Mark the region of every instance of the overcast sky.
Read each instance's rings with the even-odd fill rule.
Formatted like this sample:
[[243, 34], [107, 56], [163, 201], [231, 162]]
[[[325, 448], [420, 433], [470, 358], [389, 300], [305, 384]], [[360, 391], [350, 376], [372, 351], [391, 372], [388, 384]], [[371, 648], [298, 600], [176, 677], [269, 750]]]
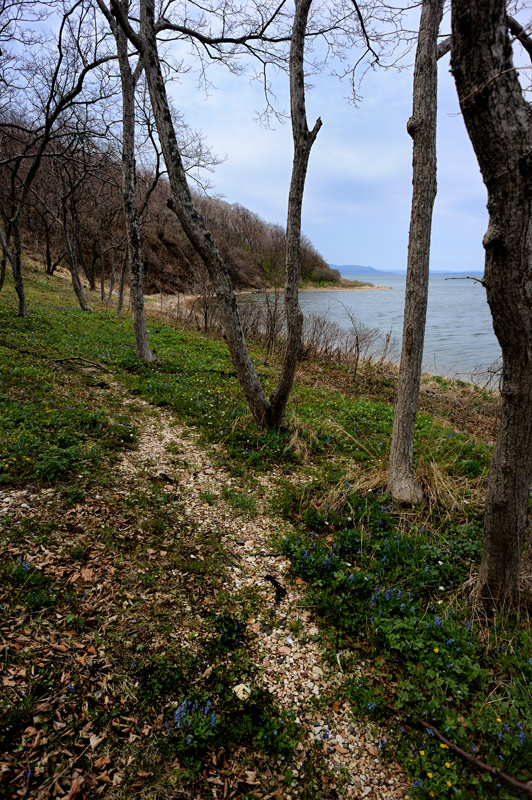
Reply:
[[[355, 108], [345, 100], [349, 87], [326, 75], [316, 80], [307, 100], [310, 126], [319, 114], [324, 122], [311, 155], [303, 213], [303, 230], [327, 261], [334, 264], [361, 264], [383, 269], [406, 269], [406, 261], [411, 189], [411, 141], [405, 126], [411, 111], [412, 69], [401, 71], [378, 71], [367, 74], [362, 85], [363, 101]], [[229, 202], [245, 205], [266, 220], [284, 225], [292, 155], [291, 125], [276, 123], [272, 131], [255, 122], [256, 112], [262, 108], [261, 87], [221, 70], [209, 73], [215, 85], [207, 99], [198, 91], [191, 76], [172, 89], [173, 100], [191, 126], [201, 130], [215, 153], [227, 160], [218, 166], [212, 176], [215, 191]], [[483, 270], [482, 237], [487, 227], [486, 194], [458, 107], [454, 83], [449, 72], [449, 55], [439, 63], [440, 82], [438, 148], [438, 194], [435, 207], [431, 270]], [[288, 109], [285, 77], [278, 81], [279, 105]]]

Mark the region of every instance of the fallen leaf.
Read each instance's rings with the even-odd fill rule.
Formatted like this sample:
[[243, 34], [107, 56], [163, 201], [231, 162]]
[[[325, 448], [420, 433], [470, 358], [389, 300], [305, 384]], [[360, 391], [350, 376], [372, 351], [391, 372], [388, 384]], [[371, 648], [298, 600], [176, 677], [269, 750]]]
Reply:
[[85, 781], [83, 777], [75, 777], [68, 793], [63, 800], [72, 800], [80, 794], [82, 788]]
[[93, 752], [99, 744], [106, 737], [104, 736], [99, 737], [95, 734], [91, 734], [89, 740], [90, 746], [92, 750]]

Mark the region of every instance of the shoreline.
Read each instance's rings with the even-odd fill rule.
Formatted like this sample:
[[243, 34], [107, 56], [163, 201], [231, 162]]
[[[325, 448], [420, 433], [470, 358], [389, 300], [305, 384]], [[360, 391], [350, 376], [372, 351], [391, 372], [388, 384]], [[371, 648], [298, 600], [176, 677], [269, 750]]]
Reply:
[[[335, 285], [319, 287], [320, 286], [305, 285], [299, 288], [299, 293], [308, 293], [338, 291], [374, 291], [391, 290], [392, 287], [369, 284], [370, 285], [350, 286], [339, 286]], [[160, 292], [152, 294], [145, 294], [145, 302], [151, 303], [160, 302], [163, 297], [162, 304], [172, 304], [178, 299], [186, 304], [200, 299], [204, 295], [200, 294], [189, 294], [178, 292], [173, 293]], [[250, 297], [265, 294], [272, 294], [277, 293], [284, 295], [284, 287], [276, 288], [270, 287], [265, 289], [251, 289], [235, 290], [236, 297]], [[214, 297], [214, 293], [208, 295]]]

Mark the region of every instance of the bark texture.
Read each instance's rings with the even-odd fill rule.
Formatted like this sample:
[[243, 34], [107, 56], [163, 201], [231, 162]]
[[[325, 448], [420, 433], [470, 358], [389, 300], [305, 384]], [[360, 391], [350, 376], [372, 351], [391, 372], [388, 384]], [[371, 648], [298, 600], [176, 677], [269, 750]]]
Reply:
[[443, 8], [443, 0], [423, 0], [415, 65], [413, 92], [413, 112], [406, 128], [413, 140], [413, 188], [409, 237], [402, 348], [398, 387], [390, 454], [387, 489], [398, 502], [419, 503], [423, 498], [422, 489], [415, 475], [413, 456], [414, 425], [417, 411], [425, 331], [429, 276], [430, 247], [433, 209], [437, 189], [436, 174], [437, 76], [438, 34]]
[[296, 5], [290, 52], [290, 88], [292, 129], [294, 149], [293, 163], [288, 205], [286, 239], [285, 278], [285, 304], [287, 324], [287, 341], [283, 363], [277, 386], [271, 396], [270, 424], [282, 427], [286, 426], [285, 412], [288, 399], [293, 383], [300, 353], [303, 321], [303, 315], [299, 305], [298, 288], [300, 273], [301, 228], [302, 205], [310, 151], [322, 124], [321, 119], [317, 120], [312, 130], [308, 128], [305, 103], [304, 68], [304, 44], [308, 15], [312, 0], [296, 0]]
[[484, 521], [484, 545], [477, 591], [478, 597], [488, 609], [507, 607], [518, 602], [520, 561], [525, 543], [529, 494], [532, 477], [532, 111], [524, 98], [512, 60], [512, 50], [508, 33], [505, 0], [487, 0], [473, 4], [466, 0], [452, 0], [452, 67], [464, 119], [488, 193], [489, 227], [484, 239], [486, 257], [484, 282], [494, 327], [503, 355], [501, 424], [489, 476]]

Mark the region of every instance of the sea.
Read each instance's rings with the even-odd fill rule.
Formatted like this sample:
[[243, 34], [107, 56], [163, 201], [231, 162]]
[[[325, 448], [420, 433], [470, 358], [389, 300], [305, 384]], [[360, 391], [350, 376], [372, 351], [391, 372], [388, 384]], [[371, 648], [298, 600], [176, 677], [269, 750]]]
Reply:
[[[432, 273], [430, 277], [423, 368], [427, 373], [485, 384], [501, 358], [501, 351], [494, 333], [484, 288], [478, 280], [466, 279], [464, 274]], [[349, 273], [346, 277], [372, 283], [381, 289], [356, 291], [350, 290], [300, 292], [300, 303], [304, 314], [325, 316], [347, 332], [350, 328], [349, 312], [365, 326], [378, 330], [384, 336], [391, 332], [391, 360], [399, 361], [400, 357], [406, 273], [380, 272], [365, 274]], [[482, 273], [468, 273], [480, 278]]]

